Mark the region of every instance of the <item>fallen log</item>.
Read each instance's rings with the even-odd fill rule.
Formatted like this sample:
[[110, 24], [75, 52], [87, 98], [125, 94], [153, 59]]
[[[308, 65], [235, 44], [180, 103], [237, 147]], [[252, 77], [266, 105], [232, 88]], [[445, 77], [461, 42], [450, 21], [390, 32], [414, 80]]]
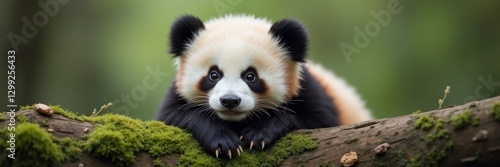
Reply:
[[[353, 165], [358, 167], [367, 166], [500, 166], [500, 96], [457, 106], [431, 111], [390, 118], [373, 120], [351, 125], [347, 125], [329, 128], [302, 130], [298, 130], [290, 133], [306, 136], [316, 143], [313, 149], [307, 149], [280, 157], [276, 164], [260, 164], [264, 165], [299, 166], [342, 166], [341, 161], [342, 156], [353, 151], [357, 157]], [[90, 166], [94, 167], [105, 166], [116, 166], [112, 158], [95, 156], [84, 145], [90, 134], [103, 123], [93, 120], [89, 117], [76, 119], [71, 115], [56, 113], [48, 116], [33, 109], [26, 109], [16, 113], [18, 121], [35, 123], [55, 138], [72, 138], [81, 143], [77, 145], [78, 157], [70, 161], [52, 162], [48, 166], [54, 165], [61, 166]], [[120, 164], [127, 166], [145, 166], [180, 165], [179, 160], [183, 153], [171, 153], [158, 156], [154, 156], [145, 151], [136, 151], [132, 163]], [[232, 163], [239, 161], [250, 161], [246, 158], [256, 154], [270, 156], [278, 153], [276, 145], [265, 151], [245, 151], [241, 157], [230, 159], [215, 159], [215, 166], [226, 166], [248, 164], [250, 167], [252, 163]], [[11, 119], [8, 113], [3, 113], [0, 117], [0, 129], [4, 129], [3, 133], [5, 140], [9, 140], [7, 130]], [[24, 157], [17, 157], [14, 161], [7, 157], [9, 151], [5, 151], [0, 158], [0, 166], [12, 165], [16, 161], [30, 161]]]

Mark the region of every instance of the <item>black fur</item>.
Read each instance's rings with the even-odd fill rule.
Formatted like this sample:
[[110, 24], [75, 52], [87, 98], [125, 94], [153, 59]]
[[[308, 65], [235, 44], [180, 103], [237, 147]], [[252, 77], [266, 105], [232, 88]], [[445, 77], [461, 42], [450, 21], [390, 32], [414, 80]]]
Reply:
[[[207, 74], [208, 75], [204, 77], [198, 82], [201, 82], [197, 85], [199, 85], [199, 89], [205, 92], [206, 92], [216, 86], [217, 82], [223, 77], [223, 72], [219, 70], [220, 69], [216, 66], [212, 66], [209, 70]], [[219, 79], [215, 81], [213, 81], [209, 78], [211, 73], [211, 72], [215, 72], [219, 75]]]
[[204, 23], [198, 18], [194, 16], [190, 15], [185, 15], [176, 19], [171, 29], [170, 34], [170, 53], [174, 54], [175, 56], [179, 56], [185, 51], [187, 46], [193, 39], [198, 32], [205, 29]]
[[273, 24], [269, 31], [273, 37], [279, 40], [280, 46], [286, 49], [290, 55], [292, 60], [299, 62], [305, 62], [306, 52], [307, 51], [308, 39], [305, 29], [302, 24], [297, 21], [288, 19], [283, 19]]
[[[244, 80], [252, 91], [256, 93], [264, 93], [267, 89], [267, 88], [263, 80], [258, 77], [259, 75], [254, 67], [249, 67], [248, 69], [241, 73], [241, 77], [243, 81]], [[247, 80], [245, 78], [248, 73], [252, 73], [254, 74], [256, 78], [255, 81], [251, 82], [246, 81]]]
[[[222, 152], [221, 155], [226, 155], [227, 151], [231, 150], [233, 154], [236, 153], [239, 145], [248, 145], [249, 142], [253, 141], [255, 147], [261, 148], [261, 142], [264, 141], [266, 146], [270, 146], [288, 132], [295, 129], [306, 129], [328, 127], [339, 125], [337, 111], [330, 98], [319, 84], [317, 80], [311, 75], [307, 69], [304, 69], [302, 74], [303, 78], [300, 82], [301, 88], [299, 95], [295, 97], [287, 103], [282, 105], [288, 109], [280, 108], [281, 111], [271, 110], [266, 111], [271, 115], [261, 114], [258, 118], [246, 119], [240, 122], [230, 122], [222, 120], [215, 115], [203, 111], [202, 107], [206, 108], [209, 106], [197, 106], [183, 105], [189, 103], [177, 94], [175, 84], [171, 88], [157, 116], [157, 120], [163, 121], [167, 124], [186, 129], [190, 131], [207, 152], [214, 154], [216, 149], [220, 148]], [[243, 141], [239, 140], [239, 136], [243, 136]]]

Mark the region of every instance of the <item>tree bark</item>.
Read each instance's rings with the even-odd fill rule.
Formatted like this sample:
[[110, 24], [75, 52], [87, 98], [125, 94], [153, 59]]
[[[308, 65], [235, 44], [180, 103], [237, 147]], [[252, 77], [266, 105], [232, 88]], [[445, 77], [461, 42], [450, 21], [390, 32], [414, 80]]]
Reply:
[[[420, 113], [391, 118], [373, 120], [351, 125], [347, 125], [329, 128], [305, 130], [298, 130], [291, 133], [304, 134], [319, 141], [319, 148], [290, 157], [284, 160], [281, 166], [342, 166], [340, 160], [343, 155], [352, 151], [357, 152], [358, 160], [355, 167], [370, 166], [407, 166], [411, 164], [422, 166], [500, 166], [500, 120], [495, 120], [491, 114], [492, 106], [496, 103], [500, 103], [500, 96], [458, 106]], [[93, 130], [94, 124], [69, 119], [59, 115], [45, 116], [33, 110], [25, 110], [18, 113], [26, 116], [30, 122], [49, 124], [53, 130], [52, 134], [57, 137], [72, 137], [80, 140], [85, 134], [85, 129]], [[426, 131], [415, 127], [418, 119], [424, 116], [432, 117], [436, 122], [440, 117], [446, 122], [441, 129], [449, 132], [442, 138], [436, 138], [430, 142], [425, 139], [437, 133], [438, 127], [433, 127]], [[479, 118], [478, 125], [470, 126], [458, 130], [452, 126], [451, 119], [454, 115], [460, 114], [471, 110], [473, 114]], [[84, 153], [79, 162], [72, 162], [64, 163], [63, 166], [77, 166], [82, 162], [87, 166], [114, 166], [111, 162], [90, 156]], [[153, 157], [146, 153], [138, 153], [132, 166], [152, 166]], [[376, 155], [372, 149], [383, 143], [390, 143], [390, 148], [385, 154]], [[179, 154], [169, 154], [161, 157], [162, 161], [171, 164], [176, 164]], [[488, 133], [486, 139], [473, 141], [473, 137], [477, 136], [483, 129]], [[7, 125], [7, 120], [0, 122], [0, 129]], [[451, 149], [446, 149], [445, 146], [452, 146]], [[445, 155], [439, 154], [444, 151]]]

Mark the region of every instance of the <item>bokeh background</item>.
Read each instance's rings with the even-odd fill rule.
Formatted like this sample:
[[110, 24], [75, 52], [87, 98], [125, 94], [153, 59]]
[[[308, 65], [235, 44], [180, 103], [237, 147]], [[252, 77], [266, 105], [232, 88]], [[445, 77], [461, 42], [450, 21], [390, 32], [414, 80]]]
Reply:
[[[0, 1], [0, 31], [3, 35], [0, 45], [2, 54], [7, 56], [7, 51], [16, 48], [16, 105], [25, 105], [40, 102], [50, 104], [56, 104], [82, 114], [89, 114], [92, 110], [110, 102], [115, 103], [111, 111], [146, 120], [152, 119], [176, 73], [167, 46], [169, 28], [176, 17], [185, 14], [193, 14], [205, 20], [231, 13], [245, 13], [267, 18], [274, 21], [284, 18], [300, 19], [306, 26], [310, 35], [309, 59], [322, 64], [344, 78], [357, 89], [377, 118], [397, 116], [411, 113], [417, 110], [435, 110], [446, 86], [451, 86], [451, 91], [443, 105], [457, 105], [470, 101], [500, 95], [500, 1], [495, 0], [473, 1], [451, 1], [447, 2], [402, 0], [354, 1], [327, 0], [311, 1], [283, 0], [275, 1], [253, 0], [196, 0], [140, 1], [132, 0], [110, 1], [90, 0], [86, 1], [66, 0], [23, 0], [9, 1]], [[355, 47], [356, 27], [365, 32], [367, 24], [374, 37], [369, 37], [370, 42], [349, 56], [342, 51], [341, 43]], [[384, 27], [371, 13], [387, 11], [395, 5], [400, 12], [392, 15]], [[7, 84], [5, 80], [0, 85], [6, 91]], [[1, 78], [6, 78], [6, 72], [0, 72]], [[6, 105], [7, 100], [2, 100], [2, 107]], [[377, 23], [381, 28], [370, 27]], [[36, 31], [29, 28], [29, 24], [35, 27]], [[7, 70], [4, 62], [1, 70]]]

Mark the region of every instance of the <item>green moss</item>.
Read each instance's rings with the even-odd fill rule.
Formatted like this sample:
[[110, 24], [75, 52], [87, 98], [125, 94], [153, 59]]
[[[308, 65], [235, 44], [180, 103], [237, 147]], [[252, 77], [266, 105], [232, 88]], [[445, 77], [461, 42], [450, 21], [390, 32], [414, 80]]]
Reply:
[[23, 123], [28, 121], [28, 118], [24, 115], [18, 113], [17, 112], [15, 116], [16, 124]]
[[[66, 117], [70, 119], [81, 121], [87, 121], [91, 122], [93, 121], [86, 116], [79, 116], [75, 113], [66, 109], [63, 108], [58, 105], [48, 105], [54, 112], [56, 114]], [[31, 105], [21, 106], [19, 110], [21, 110], [19, 111], [35, 109], [35, 104]]]
[[473, 114], [472, 110], [469, 109], [461, 113], [453, 115], [451, 118], [451, 125], [456, 129], [462, 129], [472, 125], [476, 126], [477, 125], [479, 121], [479, 117]]
[[201, 149], [196, 149], [188, 150], [183, 154], [181, 156], [178, 160], [179, 160], [177, 165], [182, 167], [183, 166], [195, 166], [193, 167], [200, 166], [213, 167], [222, 166], [221, 161], [219, 161], [212, 156], [208, 155], [203, 151]]
[[250, 153], [244, 153], [240, 156], [232, 160], [223, 160], [225, 161], [221, 164], [225, 164], [222, 166], [258, 166], [267, 167], [272, 166], [270, 162], [273, 161], [268, 157], [266, 157], [266, 154], [261, 152], [254, 152]]
[[327, 161], [323, 162], [323, 163], [318, 166], [320, 167], [335, 167], [335, 165], [332, 165], [334, 164], [330, 161]]
[[85, 144], [84, 150], [91, 152], [95, 156], [102, 157], [111, 158], [112, 162], [113, 162], [120, 166], [124, 166], [132, 162], [134, 158], [134, 150], [127, 147], [128, 145], [125, 141], [124, 135], [118, 132], [109, 130], [104, 128], [100, 128], [95, 130], [89, 138]]
[[289, 134], [282, 138], [273, 148], [271, 156], [263, 152], [242, 153], [240, 157], [234, 156], [232, 160], [222, 159], [217, 159], [205, 152], [190, 133], [172, 126], [166, 126], [163, 122], [155, 121], [149, 121], [143, 122], [120, 115], [106, 114], [102, 116], [94, 117], [94, 121], [103, 125], [95, 128], [93, 132], [89, 134], [88, 139], [85, 144], [85, 150], [90, 152], [94, 155], [109, 158], [118, 165], [129, 165], [133, 160], [134, 154], [139, 151], [145, 151], [149, 153], [154, 157], [172, 153], [181, 153], [177, 166], [220, 166], [224, 164], [231, 166], [277, 166], [286, 158], [292, 155], [296, 155], [307, 150], [311, 150], [317, 147], [317, 143], [313, 140], [302, 135]]
[[[54, 113], [76, 120], [94, 122], [95, 126], [92, 132], [86, 136], [83, 141], [67, 138], [59, 139], [54, 137], [50, 139], [50, 134], [39, 128], [58, 150], [52, 149], [51, 153], [59, 156], [52, 162], [44, 166], [50, 166], [62, 161], [76, 161], [80, 158], [83, 151], [95, 156], [111, 160], [116, 166], [127, 166], [133, 161], [136, 153], [142, 151], [150, 153], [156, 159], [153, 165], [158, 166], [162, 165], [159, 157], [163, 155], [174, 153], [179, 153], [180, 157], [176, 165], [179, 166], [277, 166], [286, 158], [293, 155], [297, 155], [305, 151], [314, 149], [318, 147], [318, 143], [314, 140], [303, 135], [289, 134], [279, 140], [272, 149], [266, 151], [246, 150], [239, 157], [234, 154], [233, 159], [228, 159], [224, 158], [218, 159], [211, 155], [207, 154], [191, 134], [184, 130], [171, 126], [167, 126], [163, 122], [155, 121], [148, 121], [144, 122], [124, 116], [115, 114], [107, 114], [95, 117], [79, 116], [72, 112], [57, 106], [50, 106], [54, 111]], [[28, 119], [23, 115], [16, 115], [17, 122], [24, 122]], [[1, 142], [0, 148], [6, 148], [5, 142]], [[26, 106], [22, 109], [30, 109], [35, 108], [32, 106]], [[48, 122], [44, 120], [41, 124], [48, 125]], [[43, 166], [44, 161], [36, 161]], [[50, 153], [46, 155], [53, 157]]]
[[[222, 166], [221, 161], [212, 156], [207, 154], [198, 143], [189, 133], [185, 132], [185, 133], [191, 137], [190, 138], [178, 147], [181, 148], [181, 155], [178, 162], [177, 166]], [[173, 128], [177, 128], [175, 127], [170, 127]]]
[[6, 112], [0, 112], [0, 121], [8, 120], [7, 119]]
[[425, 158], [425, 162], [426, 166], [438, 166], [438, 162], [445, 157], [446, 157], [446, 151], [452, 148], [447, 144], [444, 146], [434, 146], [427, 152], [426, 153]]
[[351, 138], [344, 140], [345, 145], [346, 144], [350, 144], [358, 141], [358, 139], [356, 138]]
[[145, 138], [144, 133], [144, 127], [141, 122], [142, 121], [119, 115], [107, 114], [100, 117], [96, 121], [102, 125], [96, 127], [92, 133], [88, 135], [88, 140], [85, 142], [84, 149], [92, 154], [96, 156], [110, 158], [112, 162], [116, 163], [119, 166], [124, 166], [130, 164], [134, 159], [134, 154], [143, 148], [143, 142]]
[[[75, 113], [66, 109], [63, 108], [58, 105], [48, 105], [54, 112], [56, 114], [66, 117], [70, 119], [81, 121], [86, 121], [93, 122], [93, 120], [86, 116], [79, 116]], [[35, 104], [31, 105], [23, 106], [20, 107], [20, 111], [25, 110], [35, 109]]]
[[153, 167], [164, 167], [164, 166], [160, 158], [155, 158], [157, 159], [153, 160]]
[[62, 138], [53, 137], [52, 140], [53, 138], [54, 143], [58, 144], [62, 149], [62, 151], [65, 155], [63, 161], [68, 161], [75, 162], [81, 158], [82, 152], [83, 142], [79, 141], [78, 141], [73, 138], [68, 137]]
[[424, 162], [425, 166], [438, 166], [438, 162], [445, 157], [446, 157], [446, 153], [447, 151], [452, 149], [453, 147], [453, 142], [451, 141], [447, 141], [444, 145], [436, 144], [432, 145], [432, 146], [429, 150], [425, 152], [425, 160]]
[[444, 119], [440, 118], [439, 118], [435, 125], [436, 130], [437, 129], [441, 129], [445, 127], [443, 126], [447, 123], [446, 122]]
[[181, 129], [170, 126], [165, 126], [165, 123], [158, 121], [148, 121], [144, 123], [147, 133], [144, 145], [148, 150], [149, 153], [154, 157], [158, 157], [158, 156], [172, 153], [176, 152], [180, 152], [186, 149], [181, 147], [188, 147], [183, 143], [186, 143], [193, 137]]
[[429, 134], [427, 135], [423, 138], [425, 142], [429, 144], [433, 143], [436, 138], [437, 137], [433, 134]]
[[449, 134], [448, 130], [444, 129], [439, 129], [441, 130], [437, 130], [436, 133], [436, 137], [441, 139], [445, 138], [443, 139], [447, 139], [449, 138]]
[[426, 131], [433, 130], [428, 132], [426, 136], [422, 138], [425, 143], [427, 143], [427, 149], [423, 156], [423, 160], [420, 160], [420, 156], [418, 155], [412, 158], [410, 158], [406, 166], [437, 166], [439, 161], [445, 157], [448, 150], [453, 149], [453, 142], [449, 138], [449, 132], [446, 127], [447, 121], [441, 118], [437, 119], [428, 115], [422, 115], [417, 121], [415, 125], [416, 128]]
[[416, 110], [416, 111], [411, 114], [413, 115], [417, 115], [421, 113], [421, 110]]
[[85, 121], [84, 117], [82, 116], [78, 116], [77, 114], [66, 109], [61, 108], [59, 105], [49, 105], [49, 107], [53, 110], [55, 114], [61, 115], [70, 119], [81, 121]]
[[273, 150], [274, 152], [274, 157], [275, 161], [275, 165], [279, 165], [283, 160], [289, 156], [293, 155], [297, 155], [305, 151], [309, 150], [313, 150], [317, 148], [318, 147], [318, 143], [312, 139], [308, 137], [302, 135], [292, 134], [288, 134], [282, 138], [275, 146]]
[[492, 115], [494, 120], [499, 121], [500, 121], [500, 102], [495, 102], [491, 109], [491, 115]]
[[421, 118], [418, 118], [414, 126], [418, 129], [428, 130], [434, 126], [435, 122], [434, 118], [431, 116], [427, 114], [424, 114], [419, 117]]
[[34, 104], [32, 105], [20, 106], [20, 110], [19, 108], [20, 111], [26, 110], [35, 109], [35, 105]]
[[[51, 140], [51, 135], [46, 132], [42, 129], [36, 124], [30, 123], [21, 123], [16, 126], [16, 128], [14, 132], [16, 141], [15, 144], [16, 154], [15, 155], [16, 159], [14, 161], [6, 162], [13, 166], [53, 166], [58, 164], [64, 159], [64, 155], [60, 147]], [[1, 141], [8, 141], [10, 132], [5, 127], [2, 133], [1, 134], [1, 138], [6, 139]], [[7, 142], [2, 142], [1, 149], [5, 150], [7, 146]], [[4, 163], [7, 156], [0, 157], [0, 161], [4, 161]], [[3, 160], [1, 160], [2, 158], [6, 158]], [[9, 157], [8, 160], [12, 160]]]
[[173, 153], [181, 153], [178, 164], [180, 166], [208, 166], [214, 164], [219, 167], [219, 162], [213, 157], [205, 153], [193, 137], [185, 131], [172, 126], [166, 126], [163, 122], [155, 121], [151, 121], [143, 122], [139, 120], [120, 115], [112, 114], [105, 114], [104, 116], [92, 117], [93, 121], [102, 125], [95, 128], [93, 132], [89, 134], [88, 139], [85, 144], [85, 150], [90, 152], [95, 156], [110, 158], [115, 163], [120, 166], [125, 166], [131, 163], [134, 158], [134, 154], [140, 151], [145, 151], [149, 153], [154, 157], [158, 157], [162, 155]]
[[447, 139], [449, 138], [449, 134], [448, 130], [443, 126], [447, 123], [446, 122], [444, 119], [440, 118], [439, 118], [435, 126], [436, 130], [435, 131], [436, 138], [441, 139]]
[[410, 159], [407, 165], [405, 166], [408, 167], [418, 167], [422, 166], [420, 164], [420, 157], [421, 156], [417, 155], [411, 158]]
[[[297, 155], [303, 152], [308, 150], [312, 150], [318, 147], [318, 143], [312, 139], [303, 135], [293, 134], [288, 134], [280, 139], [277, 143], [272, 150], [268, 150], [273, 154], [262, 152], [252, 152], [249, 154], [245, 152], [239, 157], [233, 160], [225, 160], [224, 164], [227, 166], [277, 166], [281, 164], [283, 160], [293, 155]], [[306, 161], [301, 163], [307, 163]]]
[[447, 139], [449, 138], [449, 134], [448, 130], [444, 127], [445, 122], [444, 119], [440, 118], [436, 123], [434, 127], [434, 132], [428, 134], [422, 139], [428, 144], [429, 144], [433, 145], [437, 139]]
[[48, 121], [49, 123], [48, 119], [44, 119], [41, 123], [42, 126], [47, 127], [48, 127]]

